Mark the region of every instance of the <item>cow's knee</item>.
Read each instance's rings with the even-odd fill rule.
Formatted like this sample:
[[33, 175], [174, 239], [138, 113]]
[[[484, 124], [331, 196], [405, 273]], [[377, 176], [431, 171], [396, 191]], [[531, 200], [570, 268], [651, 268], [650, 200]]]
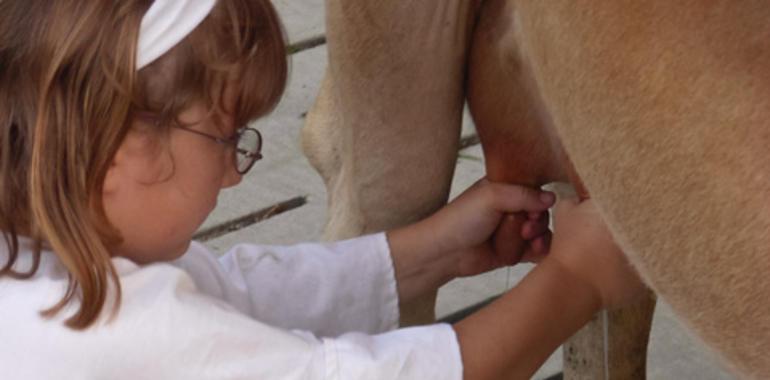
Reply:
[[342, 144], [341, 137], [341, 124], [335, 121], [335, 117], [338, 113], [335, 107], [331, 88], [332, 84], [327, 74], [322, 83], [321, 88], [313, 106], [306, 115], [305, 123], [301, 132], [301, 144], [303, 152], [310, 163], [320, 174], [328, 189], [333, 179], [338, 176], [341, 166], [340, 145]]

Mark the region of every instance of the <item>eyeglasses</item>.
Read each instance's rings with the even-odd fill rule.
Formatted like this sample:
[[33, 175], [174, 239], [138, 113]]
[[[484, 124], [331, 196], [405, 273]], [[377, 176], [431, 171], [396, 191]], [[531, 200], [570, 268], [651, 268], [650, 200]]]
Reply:
[[237, 130], [233, 136], [227, 139], [222, 138], [199, 131], [174, 123], [173, 127], [205, 137], [215, 142], [223, 145], [232, 147], [235, 152], [235, 167], [237, 172], [242, 175], [246, 174], [253, 166], [255, 162], [263, 157], [261, 153], [262, 141], [262, 137], [259, 131], [253, 128], [247, 127], [243, 127]]
[[[196, 134], [209, 139], [217, 143], [234, 149], [234, 163], [237, 174], [244, 175], [253, 167], [254, 163], [262, 158], [261, 150], [263, 141], [262, 136], [258, 130], [248, 127], [240, 127], [233, 136], [229, 138], [222, 138], [173, 122], [172, 127]], [[141, 114], [139, 116], [157, 125], [160, 121], [151, 115]]]

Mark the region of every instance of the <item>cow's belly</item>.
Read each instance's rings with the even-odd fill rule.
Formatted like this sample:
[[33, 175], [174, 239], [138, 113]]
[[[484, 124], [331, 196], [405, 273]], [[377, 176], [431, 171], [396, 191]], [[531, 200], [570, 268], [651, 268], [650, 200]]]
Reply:
[[572, 182], [581, 194], [586, 194], [562, 148], [530, 74], [528, 64], [517, 41], [516, 28], [516, 15], [512, 0], [489, 0], [482, 7], [472, 41], [468, 72], [467, 94], [469, 106], [483, 147], [488, 178], [492, 180], [538, 186], [551, 182]]

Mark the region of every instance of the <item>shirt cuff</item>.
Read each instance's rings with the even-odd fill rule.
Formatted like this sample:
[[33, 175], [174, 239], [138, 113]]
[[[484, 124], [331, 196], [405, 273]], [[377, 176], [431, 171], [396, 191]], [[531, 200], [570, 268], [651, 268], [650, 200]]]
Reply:
[[325, 378], [330, 380], [355, 379], [388, 380], [392, 379], [407, 380], [411, 379], [428, 380], [462, 380], [463, 368], [459, 344], [453, 328], [447, 324], [435, 324], [426, 326], [405, 328], [374, 336], [357, 333], [349, 333], [334, 339], [324, 339], [325, 371]]
[[393, 330], [399, 326], [400, 318], [399, 300], [394, 265], [388, 242], [385, 233], [381, 232], [372, 236], [375, 246], [375, 251], [379, 253], [382, 260], [382, 277], [384, 282], [382, 287], [383, 291], [383, 308], [381, 332]]

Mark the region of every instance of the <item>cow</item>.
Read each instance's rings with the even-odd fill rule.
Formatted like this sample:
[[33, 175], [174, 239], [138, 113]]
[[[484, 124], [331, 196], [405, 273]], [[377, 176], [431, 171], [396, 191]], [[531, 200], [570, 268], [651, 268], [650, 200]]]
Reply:
[[[481, 139], [489, 178], [537, 186], [550, 181], [569, 181], [593, 199], [617, 241], [646, 283], [706, 345], [722, 356], [739, 376], [770, 378], [770, 257], [770, 21], [770, 9], [764, 1], [694, 0], [549, 0], [410, 0], [383, 2], [368, 0], [326, 0], [329, 65], [319, 95], [303, 129], [303, 148], [329, 189], [329, 218], [325, 237], [341, 238], [394, 227], [426, 216], [446, 202], [457, 151], [463, 103], [467, 100]], [[651, 315], [651, 301], [638, 308]], [[647, 316], [634, 323], [649, 324]]]

